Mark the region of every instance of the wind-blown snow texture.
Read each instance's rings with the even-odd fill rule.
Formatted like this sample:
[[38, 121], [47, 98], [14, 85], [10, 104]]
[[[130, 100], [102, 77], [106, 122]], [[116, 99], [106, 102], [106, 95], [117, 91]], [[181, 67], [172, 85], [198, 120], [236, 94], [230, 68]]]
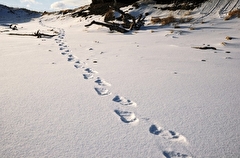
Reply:
[[[0, 47], [0, 108], [0, 157], [164, 157], [168, 158], [179, 157], [240, 157], [240, 97], [240, 72], [239, 68], [240, 60], [240, 23], [238, 18], [227, 21], [222, 20], [228, 12], [240, 6], [240, 2], [236, 0], [226, 1], [212, 0], [193, 10], [191, 15], [194, 19], [191, 23], [179, 24], [180, 28], [175, 29], [171, 26], [147, 25], [152, 17], [169, 15], [169, 12], [156, 9], [155, 5], [144, 6], [136, 10], [130, 10], [131, 14], [150, 12], [150, 16], [146, 18], [146, 26], [141, 30], [126, 34], [116, 33], [109, 33], [109, 29], [99, 26], [83, 27], [93, 20], [104, 21], [102, 16], [93, 16], [89, 18], [73, 18], [69, 16], [55, 15], [46, 15], [39, 18], [35, 18], [28, 22], [22, 23], [21, 16], [10, 23], [6, 18], [0, 19]], [[31, 36], [11, 36], [7, 33], [33, 33], [39, 29], [45, 33], [58, 34], [52, 38], [38, 38]], [[202, 50], [193, 48], [206, 46], [215, 47], [216, 50], [210, 49]], [[11, 23], [17, 23], [18, 30], [8, 29]], [[176, 11], [171, 13], [180, 17], [185, 11]], [[226, 36], [232, 37], [232, 40], [226, 40]], [[125, 6], [124, 11], [130, 8]]]

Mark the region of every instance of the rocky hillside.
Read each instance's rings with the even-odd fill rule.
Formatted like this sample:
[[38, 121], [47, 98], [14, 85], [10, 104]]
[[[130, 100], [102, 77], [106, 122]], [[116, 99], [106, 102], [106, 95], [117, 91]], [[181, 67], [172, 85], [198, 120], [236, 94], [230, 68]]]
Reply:
[[[90, 6], [90, 13], [93, 14], [100, 14], [100, 15], [104, 14], [109, 10], [109, 6], [116, 5], [119, 7], [122, 7], [127, 5], [136, 4], [135, 6], [137, 6], [137, 3], [140, 1], [135, 0], [92, 0], [92, 2]], [[154, 0], [139, 0], [143, 2], [149, 3], [164, 4], [174, 4], [170, 7], [164, 8], [163, 9], [173, 10], [182, 9], [190, 10], [188, 9], [193, 9], [198, 6], [202, 3], [206, 1], [207, 0]]]
[[[154, 1], [158, 4], [164, 4], [179, 3], [201, 3], [207, 0], [156, 0]], [[92, 4], [96, 4], [105, 3], [114, 2], [114, 0], [92, 0]], [[137, 2], [137, 0], [117, 0], [118, 3], [129, 4], [131, 4]], [[150, 0], [144, 0], [147, 1], [152, 1]]]

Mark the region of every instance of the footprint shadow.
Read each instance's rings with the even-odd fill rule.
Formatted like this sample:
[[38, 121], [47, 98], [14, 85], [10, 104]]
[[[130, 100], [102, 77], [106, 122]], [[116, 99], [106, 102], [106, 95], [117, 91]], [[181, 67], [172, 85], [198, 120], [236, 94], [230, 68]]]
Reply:
[[114, 110], [114, 111], [120, 118], [122, 122], [127, 123], [131, 123], [138, 122], [138, 118], [136, 118], [135, 114], [132, 112], [126, 111]]
[[163, 155], [167, 158], [172, 158], [176, 157], [183, 158], [192, 158], [190, 157], [186, 154], [182, 154], [178, 152], [172, 151], [163, 151]]
[[155, 135], [158, 135], [163, 131], [160, 129], [155, 125], [151, 125], [150, 129], [149, 127], [149, 132]]
[[115, 96], [112, 100], [112, 101], [120, 103], [122, 105], [135, 107], [138, 105], [136, 103], [130, 100], [123, 97], [116, 95], [118, 96]]
[[158, 135], [165, 139], [173, 141], [182, 142], [187, 142], [187, 139], [182, 135], [177, 132], [171, 130], [167, 130], [162, 128], [155, 125], [151, 125], [149, 129], [149, 132], [155, 135]]

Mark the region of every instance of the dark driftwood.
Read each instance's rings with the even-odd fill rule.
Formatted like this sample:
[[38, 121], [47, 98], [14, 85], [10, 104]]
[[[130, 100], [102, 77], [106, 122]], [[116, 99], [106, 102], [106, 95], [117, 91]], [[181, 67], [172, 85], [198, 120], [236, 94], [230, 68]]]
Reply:
[[139, 15], [139, 16], [136, 22], [136, 18], [133, 16], [127, 13], [126, 13], [118, 8], [116, 7], [109, 7], [112, 9], [118, 12], [123, 16], [119, 17], [121, 18], [119, 19], [123, 21], [123, 24], [121, 24], [122, 26], [131, 30], [139, 30], [141, 26], [145, 25], [144, 24], [145, 16], [144, 18], [142, 14]]
[[205, 50], [208, 49], [218, 50], [214, 47], [207, 46], [203, 47], [191, 47], [193, 48]]
[[34, 36], [34, 34], [26, 34], [14, 33], [10, 33], [7, 35], [12, 35], [25, 36]]
[[9, 35], [13, 35], [24, 36], [37, 36], [37, 38], [41, 38], [45, 36], [46, 37], [50, 37], [50, 38], [55, 36], [57, 35], [52, 35], [41, 33], [40, 33], [39, 29], [36, 33], [31, 34], [27, 34], [13, 33], [9, 33]]
[[144, 24], [145, 16], [144, 18], [142, 14], [141, 13], [137, 20], [136, 19], [135, 17], [129, 14], [124, 12], [118, 8], [116, 7], [109, 7], [116, 11], [120, 13], [121, 15], [121, 17], [117, 19], [120, 20], [124, 23], [111, 23], [109, 22], [105, 23], [94, 21], [87, 25], [84, 26], [87, 27], [88, 27], [94, 24], [103, 26], [108, 28], [112, 31], [114, 30], [122, 33], [126, 33], [132, 30], [139, 30]]
[[12, 24], [8, 27], [11, 28], [13, 30], [18, 30], [17, 26]]
[[94, 20], [89, 24], [84, 26], [87, 27], [88, 27], [94, 24], [103, 26], [109, 28], [112, 32], [114, 30], [122, 33], [126, 33], [129, 32], [129, 31], [123, 28], [122, 29], [119, 25], [112, 23], [114, 24], [110, 24], [94, 21]]

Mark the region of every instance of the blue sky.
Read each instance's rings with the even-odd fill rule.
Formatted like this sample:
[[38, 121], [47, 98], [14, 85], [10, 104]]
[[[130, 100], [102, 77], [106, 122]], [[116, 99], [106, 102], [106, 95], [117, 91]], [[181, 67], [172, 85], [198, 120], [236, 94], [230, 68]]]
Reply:
[[26, 8], [31, 10], [40, 11], [51, 11], [70, 8], [75, 8], [81, 6], [86, 5], [91, 3], [91, 0], [0, 0], [0, 4], [6, 5], [10, 7], [15, 7]]

